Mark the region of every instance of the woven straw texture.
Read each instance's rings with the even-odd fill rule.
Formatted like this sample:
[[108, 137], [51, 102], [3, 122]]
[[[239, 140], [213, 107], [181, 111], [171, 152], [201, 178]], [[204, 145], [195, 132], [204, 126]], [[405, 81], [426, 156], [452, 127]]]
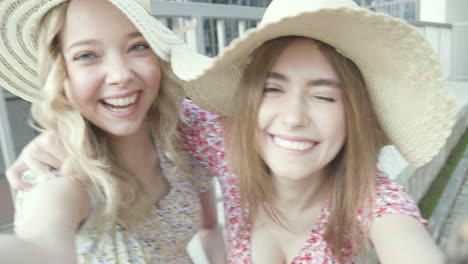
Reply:
[[[48, 11], [66, 0], [4, 0], [0, 2], [0, 85], [11, 92], [28, 101], [34, 101], [40, 98], [40, 90], [38, 86], [37, 69], [37, 40], [38, 26], [42, 18]], [[157, 55], [165, 61], [169, 61], [172, 46], [183, 46], [184, 42], [173, 32], [152, 16], [150, 10], [150, 4], [148, 0], [107, 0], [122, 11], [143, 35]]]
[[259, 26], [248, 31], [242, 38], [234, 40], [220, 55], [212, 60], [190, 52], [184, 48], [176, 48], [171, 59], [176, 75], [188, 82], [187, 95], [199, 106], [215, 113], [228, 116], [231, 114], [242, 72], [251, 53], [264, 42], [282, 36], [292, 35], [310, 37], [329, 44], [345, 56], [355, 62], [363, 74], [377, 115], [387, 137], [413, 165], [420, 166], [431, 160], [438, 152], [450, 134], [456, 118], [455, 100], [445, 94], [443, 75], [437, 54], [432, 49], [429, 42], [421, 35], [417, 29], [398, 19], [358, 7], [350, 0], [273, 0]]

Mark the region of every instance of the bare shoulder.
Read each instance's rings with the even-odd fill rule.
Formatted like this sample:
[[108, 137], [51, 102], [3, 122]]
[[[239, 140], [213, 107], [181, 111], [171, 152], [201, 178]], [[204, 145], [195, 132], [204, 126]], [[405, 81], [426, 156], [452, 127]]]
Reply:
[[445, 260], [442, 252], [435, 243], [427, 230], [422, 223], [412, 216], [401, 214], [391, 214], [375, 219], [370, 231], [370, 238], [376, 249], [379, 259], [382, 264], [395, 263], [410, 263], [414, 264], [423, 263], [427, 263], [442, 264]]
[[218, 119], [221, 124], [223, 128], [223, 130], [228, 130], [228, 131], [232, 129], [232, 118], [228, 117], [220, 116]]

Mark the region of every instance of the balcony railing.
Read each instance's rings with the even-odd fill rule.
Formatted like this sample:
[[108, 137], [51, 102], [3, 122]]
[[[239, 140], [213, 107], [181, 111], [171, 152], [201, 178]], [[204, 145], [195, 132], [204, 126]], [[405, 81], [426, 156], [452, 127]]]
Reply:
[[[266, 8], [240, 6], [236, 5], [211, 4], [183, 2], [176, 2], [152, 0], [153, 11], [153, 15], [158, 18], [169, 27], [174, 29], [186, 25], [194, 20], [197, 21], [196, 30], [185, 33], [185, 39], [192, 48], [200, 53], [210, 56], [214, 56], [220, 52], [233, 39], [239, 36], [242, 36], [245, 31], [255, 26], [260, 20]], [[445, 71], [445, 76], [449, 77], [452, 65], [451, 61], [452, 47], [452, 26], [448, 24], [430, 23], [420, 22], [413, 19], [408, 19], [409, 23], [419, 28], [430, 42], [439, 55]], [[418, 2], [413, 0], [403, 0], [398, 2], [375, 4], [365, 6], [372, 9], [391, 8], [397, 6], [413, 5], [417, 6]]]
[[380, 12], [388, 14], [392, 16], [407, 20], [415, 20], [419, 18], [419, 1], [415, 0], [401, 0], [397, 1], [388, 2], [370, 1], [363, 1], [364, 3], [360, 6], [367, 8], [376, 12]]
[[185, 2], [175, 2], [151, 0], [151, 4], [153, 8], [153, 15], [161, 20], [167, 26], [174, 29], [188, 24], [195, 20], [197, 21], [196, 30], [186, 33], [185, 38], [186, 42], [195, 50], [202, 54], [213, 56], [223, 49], [231, 40], [242, 34], [248, 29], [256, 25], [263, 15], [265, 8], [234, 5], [212, 4]]

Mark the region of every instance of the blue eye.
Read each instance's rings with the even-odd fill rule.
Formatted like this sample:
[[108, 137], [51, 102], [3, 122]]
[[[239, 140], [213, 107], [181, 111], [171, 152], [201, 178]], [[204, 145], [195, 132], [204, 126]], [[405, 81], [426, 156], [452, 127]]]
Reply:
[[79, 54], [73, 58], [73, 61], [89, 61], [98, 57], [94, 54], [89, 52], [85, 52], [87, 53], [83, 53]]
[[142, 43], [138, 43], [134, 45], [130, 48], [130, 51], [134, 51], [138, 52], [143, 51], [150, 48], [148, 44]]

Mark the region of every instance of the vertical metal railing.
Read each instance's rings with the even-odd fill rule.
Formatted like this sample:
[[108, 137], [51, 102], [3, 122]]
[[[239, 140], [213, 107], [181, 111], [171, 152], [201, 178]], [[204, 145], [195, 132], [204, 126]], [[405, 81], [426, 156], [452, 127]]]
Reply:
[[218, 39], [218, 51], [219, 53], [223, 50], [226, 45], [226, 30], [225, 21], [222, 19], [218, 19], [216, 22], [216, 28]]
[[414, 20], [419, 19], [420, 9], [420, 0], [397, 0], [390, 2], [377, 1], [367, 2], [362, 2], [361, 5], [363, 7], [368, 8], [376, 12], [380, 12], [389, 14], [389, 15], [403, 19], [409, 19]]
[[14, 161], [16, 158], [16, 153], [10, 125], [10, 121], [7, 108], [5, 92], [2, 90], [0, 90], [0, 144], [2, 152], [5, 168], [9, 167]]
[[[233, 31], [237, 31], [237, 36], [244, 33], [252, 23], [250, 21], [259, 22], [266, 8], [261, 7], [256, 7], [236, 5], [214, 4], [202, 3], [169, 1], [151, 0], [152, 14], [156, 17], [162, 19], [167, 19], [178, 22], [165, 24], [170, 26], [174, 29], [183, 26], [195, 20], [198, 22], [194, 31], [185, 33], [185, 40], [193, 49], [202, 54], [213, 56], [222, 51], [225, 46], [229, 44], [229, 39], [226, 37], [228, 32], [231, 36]], [[236, 27], [233, 29], [228, 21], [236, 21]], [[261, 0], [258, 5], [265, 5], [270, 1], [266, 0]], [[243, 1], [236, 1], [242, 4], [251, 4]], [[180, 18], [185, 19], [181, 22]]]
[[[6, 97], [3, 88], [0, 92], [0, 145], [2, 153], [3, 159], [4, 167], [7, 168], [13, 163], [16, 158], [16, 153], [13, 140], [9, 116], [6, 101]], [[0, 229], [11, 229], [12, 223], [0, 223]], [[10, 188], [10, 190], [12, 201], [14, 201], [15, 192], [13, 188]], [[9, 207], [5, 205], [1, 207]]]
[[[225, 48], [233, 38], [243, 35], [251, 26], [256, 25], [263, 15], [265, 8], [241, 6], [235, 5], [211, 4], [187, 2], [176, 2], [152, 0], [153, 16], [180, 21], [175, 23], [172, 23], [168, 26], [178, 27], [182, 26], [194, 20], [197, 20], [196, 30], [185, 33], [185, 39], [192, 48], [202, 54], [209, 56], [215, 56]], [[457, 44], [452, 43], [452, 30], [451, 25], [447, 24], [418, 22], [420, 21], [409, 19], [409, 23], [417, 26], [430, 42], [439, 55], [445, 72], [445, 77], [448, 78], [451, 74], [454, 63], [451, 57], [452, 51], [452, 46]], [[369, 2], [362, 1], [361, 5], [376, 11], [394, 10], [393, 15], [407, 17], [418, 17], [419, 7], [419, 0], [399, 0], [392, 2]], [[411, 10], [407, 10], [408, 5], [412, 5]], [[405, 11], [411, 13], [405, 15]], [[461, 35], [457, 38], [463, 38]]]
[[449, 79], [453, 70], [452, 67], [451, 58], [453, 51], [452, 52], [453, 34], [453, 28], [451, 24], [434, 23], [426, 22], [414, 21], [410, 21], [410, 23], [418, 28], [425, 37], [431, 44], [433, 48], [439, 56], [440, 62], [442, 65], [444, 72], [444, 78]]

